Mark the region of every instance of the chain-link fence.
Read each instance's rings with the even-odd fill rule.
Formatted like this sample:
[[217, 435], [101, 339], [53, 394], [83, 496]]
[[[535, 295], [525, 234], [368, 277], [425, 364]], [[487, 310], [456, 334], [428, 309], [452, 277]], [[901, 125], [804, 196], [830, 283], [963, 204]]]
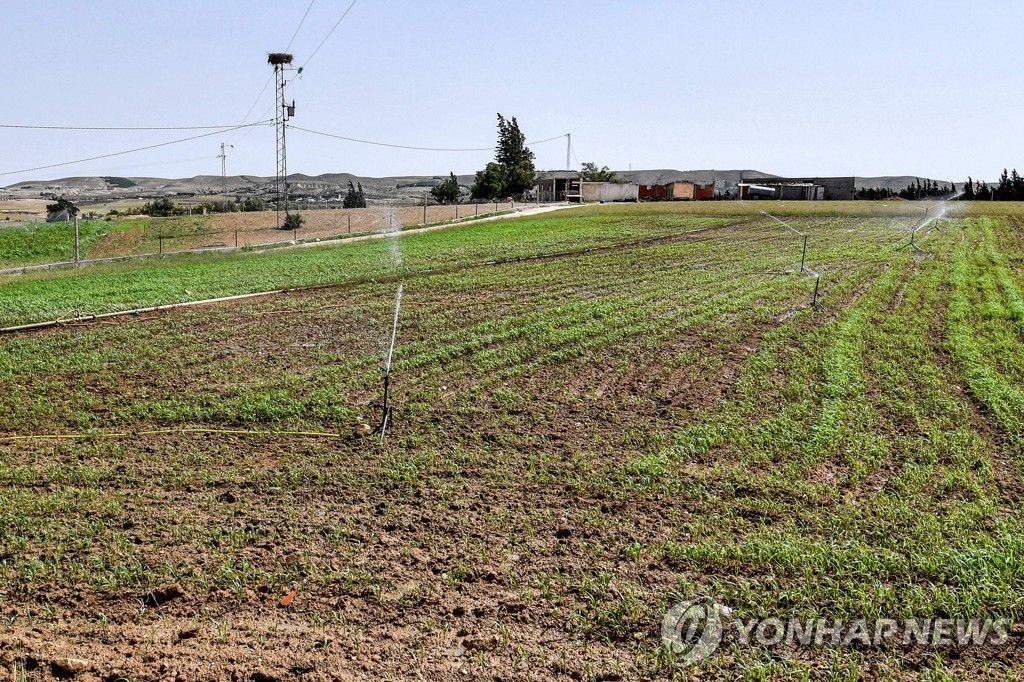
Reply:
[[[536, 205], [507, 201], [499, 202], [429, 205], [377, 206], [355, 209], [320, 209], [306, 208], [296, 211], [302, 218], [302, 226], [296, 230], [282, 229], [286, 214], [273, 211], [247, 212], [161, 218], [129, 216], [90, 222], [86, 239], [80, 247], [80, 263], [90, 263], [193, 252], [269, 247], [297, 242], [317, 242], [463, 220], [517, 210]], [[74, 265], [74, 223], [46, 224], [47, 238], [52, 240], [54, 230], [59, 233], [60, 247], [53, 250], [53, 258], [20, 258], [17, 253], [5, 254], [3, 236], [0, 232], [0, 274]], [[45, 229], [42, 224], [33, 229]]]

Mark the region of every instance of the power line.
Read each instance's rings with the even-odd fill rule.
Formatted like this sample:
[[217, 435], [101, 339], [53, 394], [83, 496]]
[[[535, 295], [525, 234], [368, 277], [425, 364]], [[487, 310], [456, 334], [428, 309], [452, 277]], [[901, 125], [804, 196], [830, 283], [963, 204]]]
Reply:
[[251, 106], [242, 119], [243, 124], [245, 122], [259, 103], [263, 95], [273, 79], [273, 73], [266, 81], [263, 87]]
[[[70, 165], [119, 156], [172, 145], [221, 134], [226, 130], [215, 131], [185, 138], [107, 154], [71, 161], [52, 164], [0, 173], [0, 176], [7, 176]], [[240, 128], [267, 125], [271, 121], [259, 121], [261, 122], [240, 125], [228, 128], [228, 130], [234, 130]]]
[[198, 126], [153, 126], [149, 127], [127, 126], [53, 126], [9, 124], [0, 124], [0, 129], [21, 129], [46, 130], [91, 131], [175, 131], [230, 129], [236, 128], [239, 124]]
[[293, 125], [289, 128], [326, 137], [364, 144], [387, 147], [413, 150], [424, 151], [447, 152], [469, 152], [492, 151], [494, 147], [482, 148], [440, 148], [413, 146], [388, 143], [365, 140], [338, 135], [317, 131]]
[[[242, 119], [242, 124], [246, 121], [258, 105], [263, 96], [273, 79], [273, 73], [267, 79], [256, 98]], [[289, 50], [305, 21], [315, 1], [311, 0], [294, 33], [285, 50], [286, 53]], [[239, 143], [249, 132], [248, 130], [242, 137], [237, 140]], [[276, 95], [275, 102], [266, 110], [269, 111], [276, 103]], [[260, 115], [261, 119], [266, 113]], [[234, 136], [228, 139], [230, 142]]]
[[[249, 127], [237, 139], [233, 136], [237, 133], [237, 129], [228, 139], [228, 143], [240, 144], [255, 128]], [[260, 116], [261, 119], [273, 110], [276, 104], [276, 99], [264, 111]], [[273, 74], [271, 74], [271, 79], [273, 79]]]
[[530, 145], [534, 145], [541, 144], [552, 141], [564, 138], [567, 134], [563, 134], [537, 141], [527, 141], [523, 144]]
[[358, 0], [352, 0], [352, 2], [341, 17], [332, 28], [313, 52], [306, 60], [303, 64], [302, 69], [306, 66], [323, 46], [354, 6]]
[[[449, 152], [470, 152], [493, 151], [495, 147], [479, 148], [440, 148], [404, 145], [365, 140], [312, 130], [290, 124], [289, 128], [313, 134], [336, 139], [364, 144], [394, 148], [422, 151]], [[564, 134], [534, 142], [527, 142], [524, 144], [531, 145], [541, 144], [566, 137]]]
[[312, 7], [316, 0], [311, 0], [306, 10], [301, 19], [299, 24], [284, 51], [284, 52], [288, 52], [292, 45], [307, 17]]

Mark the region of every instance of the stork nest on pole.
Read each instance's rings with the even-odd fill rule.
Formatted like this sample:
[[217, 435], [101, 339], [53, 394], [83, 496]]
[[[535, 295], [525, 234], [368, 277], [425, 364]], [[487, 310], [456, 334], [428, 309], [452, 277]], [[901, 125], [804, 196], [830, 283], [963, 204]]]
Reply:
[[286, 53], [268, 53], [268, 64], [277, 65], [291, 64], [293, 60], [293, 55]]

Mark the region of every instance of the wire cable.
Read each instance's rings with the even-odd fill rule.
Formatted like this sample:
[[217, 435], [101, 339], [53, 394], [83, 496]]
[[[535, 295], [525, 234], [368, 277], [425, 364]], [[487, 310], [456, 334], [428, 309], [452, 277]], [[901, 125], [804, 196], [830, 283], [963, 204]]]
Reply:
[[291, 47], [305, 21], [311, 9], [315, 2], [315, 0], [311, 0], [306, 10], [301, 19], [299, 24], [284, 51], [287, 53]]
[[[470, 152], [493, 151], [496, 147], [478, 148], [442, 148], [404, 145], [366, 140], [317, 131], [294, 125], [289, 125], [290, 129], [297, 130], [326, 137], [364, 144], [394, 148], [422, 151], [447, 152]], [[565, 134], [534, 142], [526, 142], [525, 145], [533, 145], [540, 144], [563, 138]]]
[[272, 121], [261, 121], [255, 123], [238, 125], [225, 129], [152, 145], [100, 155], [82, 159], [5, 172], [0, 173], [0, 177], [71, 165], [149, 150], [222, 134], [228, 130], [266, 125]]
[[[273, 79], [273, 73], [268, 78], [257, 96], [241, 121], [242, 123], [246, 122], [259, 103]], [[288, 52], [304, 23], [315, 1], [311, 0], [294, 33], [284, 52]], [[229, 142], [235, 137], [232, 135]], [[261, 117], [266, 115], [264, 112]], [[243, 133], [243, 138], [246, 136]]]
[[0, 129], [60, 130], [75, 131], [179, 131], [202, 130], [224, 130], [237, 128], [239, 124], [196, 126], [151, 126], [147, 127], [115, 126], [55, 126], [8, 124], [0, 124]]
[[297, 130], [316, 135], [352, 142], [377, 146], [422, 151], [447, 152], [469, 152], [492, 151], [494, 147], [480, 148], [443, 148], [427, 147], [404, 145], [365, 140], [317, 131], [298, 126], [290, 125], [290, 129]]
[[356, 4], [357, 0], [352, 0], [352, 2], [340, 18], [317, 47], [310, 56], [306, 59], [301, 68], [305, 68], [308, 64], [327, 41]]
[[[242, 124], [246, 121], [259, 103], [273, 79], [273, 72], [268, 78], [260, 92], [242, 119]], [[228, 138], [229, 143], [233, 136], [232, 136]], [[265, 115], [265, 112], [261, 117]]]

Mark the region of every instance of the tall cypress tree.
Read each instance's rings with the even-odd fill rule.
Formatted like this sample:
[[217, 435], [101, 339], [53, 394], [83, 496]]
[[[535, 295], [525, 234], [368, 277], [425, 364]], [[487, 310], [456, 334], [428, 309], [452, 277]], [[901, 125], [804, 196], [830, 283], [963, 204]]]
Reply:
[[471, 191], [474, 198], [492, 199], [501, 196], [520, 196], [533, 185], [536, 173], [534, 164], [535, 154], [525, 145], [525, 136], [520, 129], [515, 116], [508, 119], [498, 113], [498, 143], [496, 149], [495, 162], [488, 164], [486, 169], [476, 174], [476, 181]]

